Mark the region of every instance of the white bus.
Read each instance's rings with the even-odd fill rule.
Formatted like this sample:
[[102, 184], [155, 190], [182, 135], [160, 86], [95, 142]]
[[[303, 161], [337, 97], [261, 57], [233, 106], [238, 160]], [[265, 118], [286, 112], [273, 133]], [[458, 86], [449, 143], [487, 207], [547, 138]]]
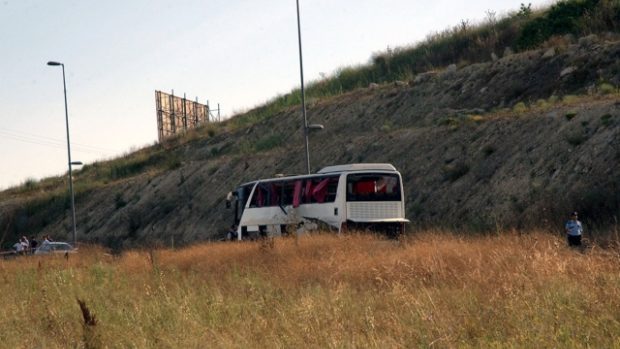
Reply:
[[237, 239], [251, 239], [261, 236], [276, 236], [300, 233], [316, 229], [337, 231], [356, 230], [370, 230], [384, 233], [392, 238], [404, 232], [405, 223], [410, 222], [405, 217], [404, 195], [401, 174], [390, 164], [364, 163], [324, 167], [317, 174], [280, 177], [258, 180], [243, 184], [228, 195], [227, 207], [234, 209], [234, 225]]

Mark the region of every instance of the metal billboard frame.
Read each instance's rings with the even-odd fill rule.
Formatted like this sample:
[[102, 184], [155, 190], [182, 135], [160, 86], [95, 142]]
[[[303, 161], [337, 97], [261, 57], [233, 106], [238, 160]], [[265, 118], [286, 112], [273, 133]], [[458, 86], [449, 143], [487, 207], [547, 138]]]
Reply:
[[217, 110], [217, 117], [212, 113], [208, 103], [204, 104], [198, 103], [198, 97], [195, 101], [189, 100], [185, 97], [175, 96], [173, 90], [171, 94], [155, 90], [158, 136], [159, 143], [165, 140], [211, 122], [217, 122], [221, 121], [219, 103]]

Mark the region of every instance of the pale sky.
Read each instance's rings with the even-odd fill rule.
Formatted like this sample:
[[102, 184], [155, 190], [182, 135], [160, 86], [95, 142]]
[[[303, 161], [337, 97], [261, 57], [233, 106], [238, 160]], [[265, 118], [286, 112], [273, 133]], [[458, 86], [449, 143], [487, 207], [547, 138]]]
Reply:
[[[261, 104], [277, 95], [289, 92], [300, 85], [296, 9], [295, 0], [180, 0], [174, 1], [152, 0], [0, 0], [0, 189], [20, 184], [29, 178], [38, 179], [67, 172], [65, 115], [61, 68], [46, 66], [48, 60], [65, 63], [72, 160], [87, 163], [114, 157], [157, 140], [157, 130], [154, 91], [174, 92], [213, 106], [220, 102], [223, 117], [227, 117]], [[491, 1], [333, 0], [300, 0], [304, 71], [306, 83], [319, 78], [321, 73], [329, 75], [339, 68], [368, 63], [373, 53], [396, 47], [415, 44], [432, 32], [440, 31], [466, 20], [476, 24], [484, 19], [489, 9], [499, 16], [519, 8], [520, 2], [504, 0]], [[532, 1], [532, 7], [541, 6], [549, 1]]]

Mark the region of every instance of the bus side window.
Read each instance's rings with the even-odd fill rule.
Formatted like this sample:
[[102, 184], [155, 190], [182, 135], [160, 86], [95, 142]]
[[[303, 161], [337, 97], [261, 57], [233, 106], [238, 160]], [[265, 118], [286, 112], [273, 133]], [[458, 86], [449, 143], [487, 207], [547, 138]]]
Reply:
[[302, 195], [302, 203], [311, 203], [312, 201], [311, 197], [312, 195], [313, 184], [312, 179], [306, 179], [305, 182], [304, 189]]
[[312, 196], [313, 202], [320, 203], [330, 202], [334, 202], [337, 194], [338, 182], [338, 177], [332, 177], [319, 178], [319, 182], [317, 182], [312, 190]]
[[279, 200], [281, 184], [279, 183], [272, 183], [270, 187], [270, 198], [269, 203], [270, 201], [270, 206], [277, 206], [280, 204]]
[[325, 199], [325, 202], [334, 202], [336, 198], [337, 194], [339, 179], [339, 177], [330, 177], [329, 180], [327, 188], [327, 195]]
[[281, 205], [284, 206], [293, 205], [294, 203], [294, 197], [295, 195], [296, 183], [300, 181], [294, 181], [288, 180], [290, 181], [283, 182], [282, 185], [282, 194]]
[[329, 182], [329, 178], [325, 178], [320, 181], [312, 191], [312, 196], [316, 203], [324, 203], [327, 192], [327, 186]]
[[265, 204], [265, 200], [267, 196], [267, 193], [265, 189], [259, 184], [256, 188], [253, 195], [251, 199], [250, 207], [254, 208], [259, 207], [263, 207]]
[[293, 195], [292, 204], [294, 208], [299, 207], [302, 201], [303, 192], [302, 191], [303, 185], [303, 181], [299, 180], [298, 180], [294, 182]]

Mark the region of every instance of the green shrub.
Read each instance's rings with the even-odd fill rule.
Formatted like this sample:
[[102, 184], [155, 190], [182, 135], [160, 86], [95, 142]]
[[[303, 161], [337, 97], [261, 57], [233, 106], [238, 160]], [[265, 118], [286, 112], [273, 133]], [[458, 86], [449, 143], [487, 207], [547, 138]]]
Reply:
[[554, 104], [558, 103], [559, 99], [559, 97], [555, 95], [551, 95], [548, 99], [548, 103], [553, 104]]
[[570, 112], [565, 114], [565, 118], [570, 121], [571, 120], [575, 117], [576, 117], [577, 113], [573, 112]]
[[246, 155], [252, 154], [255, 150], [255, 147], [246, 139], [245, 139], [236, 144], [237, 149], [238, 153]]
[[566, 140], [570, 145], [574, 146], [578, 146], [584, 143], [587, 139], [586, 135], [582, 132], [573, 132], [566, 136]]
[[471, 122], [477, 123], [481, 123], [485, 121], [484, 117], [480, 115], [468, 115], [467, 120]]
[[513, 106], [512, 110], [516, 113], [523, 113], [527, 112], [528, 108], [524, 102], [519, 102]]
[[274, 135], [269, 135], [264, 137], [255, 143], [254, 147], [255, 151], [260, 152], [269, 150], [279, 146], [283, 143], [283, 138], [282, 136], [277, 134], [272, 134]]
[[600, 117], [601, 121], [604, 126], [609, 126], [612, 122], [612, 115], [610, 114], [605, 114]]
[[582, 23], [584, 15], [590, 13], [598, 4], [600, 0], [567, 0], [556, 2], [547, 12], [540, 16], [532, 19], [525, 24], [522, 29], [517, 40], [517, 47], [520, 49], [528, 49], [536, 47], [554, 35], [561, 35], [571, 33], [577, 35], [587, 31]]
[[381, 127], [380, 130], [384, 132], [388, 132], [392, 130], [392, 123], [390, 121], [386, 121]]
[[539, 99], [535, 102], [535, 106], [538, 108], [545, 109], [549, 107], [550, 105], [550, 100], [549, 102], [543, 99]]
[[443, 126], [449, 126], [453, 128], [457, 127], [460, 125], [460, 121], [459, 118], [455, 117], [447, 117], [443, 118], [438, 121], [438, 125]]
[[40, 189], [39, 181], [33, 178], [27, 178], [19, 188], [18, 191], [22, 193], [32, 192]]
[[527, 7], [524, 3], [521, 3], [519, 12], [517, 13], [517, 17], [525, 18], [529, 18], [532, 14], [531, 5], [531, 3], [528, 3]]
[[487, 157], [494, 153], [496, 150], [494, 146], [489, 144], [488, 144], [484, 146], [483, 147], [481, 150], [485, 157]]
[[166, 159], [165, 168], [168, 170], [174, 170], [179, 168], [182, 166], [182, 162], [180, 158], [171, 153]]
[[115, 205], [116, 209], [119, 209], [127, 205], [127, 203], [123, 198], [122, 192], [121, 194], [120, 192], [115, 195]]
[[573, 103], [577, 102], [579, 99], [579, 97], [574, 95], [566, 95], [562, 97], [562, 102], [570, 104]]
[[447, 181], [453, 182], [460, 178], [469, 172], [470, 168], [467, 164], [460, 162], [443, 166], [442, 171], [444, 175], [444, 179], [449, 180]]
[[118, 179], [130, 176], [137, 173], [141, 172], [145, 165], [145, 163], [141, 162], [124, 162], [120, 163], [113, 164], [110, 168], [109, 177], [112, 179]]
[[614, 86], [608, 83], [603, 83], [599, 85], [598, 88], [599, 93], [604, 94], [611, 94], [616, 92], [617, 90]]

